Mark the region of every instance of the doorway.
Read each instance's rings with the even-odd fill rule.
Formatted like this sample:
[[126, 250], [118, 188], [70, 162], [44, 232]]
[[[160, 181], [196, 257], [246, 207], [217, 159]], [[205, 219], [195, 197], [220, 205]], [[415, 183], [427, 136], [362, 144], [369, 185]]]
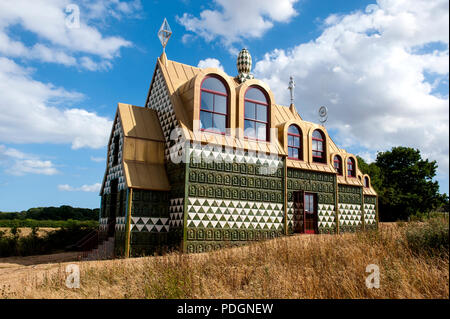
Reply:
[[317, 194], [313, 193], [309, 193], [302, 191], [298, 191], [293, 193], [294, 200], [293, 209], [294, 207], [293, 229], [294, 233], [299, 233], [314, 234], [318, 232], [317, 209]]

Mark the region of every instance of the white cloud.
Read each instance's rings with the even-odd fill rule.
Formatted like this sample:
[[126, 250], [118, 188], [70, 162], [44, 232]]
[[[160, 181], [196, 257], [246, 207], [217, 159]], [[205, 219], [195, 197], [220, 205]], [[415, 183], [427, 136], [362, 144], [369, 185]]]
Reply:
[[202, 68], [209, 68], [207, 67], [215, 68], [219, 69], [223, 71], [224, 70], [222, 65], [221, 65], [220, 61], [214, 58], [207, 58], [203, 60], [200, 60], [197, 66], [197, 67]]
[[291, 18], [298, 14], [293, 6], [298, 0], [280, 0], [276, 1], [268, 0], [249, 0], [245, 1], [237, 0], [214, 0], [216, 9], [212, 10], [203, 10], [198, 18], [190, 14], [185, 13], [180, 17], [177, 16], [177, 21], [183, 25], [187, 30], [195, 33], [202, 37], [207, 41], [211, 41], [219, 37], [224, 44], [232, 50], [232, 43], [241, 42], [245, 39], [254, 38], [259, 38], [267, 31], [273, 27], [274, 22], [289, 22]]
[[63, 103], [68, 104], [81, 99], [83, 95], [77, 92], [73, 92], [34, 80], [30, 76], [31, 71], [18, 65], [13, 61], [0, 56], [0, 95], [2, 99], [0, 106], [0, 142], [13, 143], [71, 143], [73, 150], [84, 147], [99, 148], [106, 145], [112, 122], [108, 119], [79, 108], [59, 108]]
[[99, 192], [101, 187], [101, 184], [99, 183], [94, 183], [96, 184], [88, 185], [83, 185], [80, 187], [73, 187], [67, 184], [58, 185], [58, 189], [61, 191], [74, 191], [93, 192]]
[[[317, 108], [327, 104], [329, 111], [327, 127], [337, 131], [336, 140], [341, 147], [363, 147], [370, 152], [385, 150], [393, 146], [401, 145], [419, 148], [424, 156], [438, 161], [439, 173], [448, 176], [449, 132], [449, 105], [448, 90], [444, 97], [433, 90], [439, 83], [427, 81], [427, 74], [438, 75], [437, 79], [448, 86], [449, 58], [449, 17], [448, 0], [429, 1], [421, 0], [409, 1], [379, 0], [377, 5], [372, 5], [364, 12], [355, 12], [345, 15], [333, 15], [325, 20], [323, 33], [313, 41], [301, 44], [287, 51], [279, 49], [266, 54], [262, 60], [256, 63], [254, 72], [257, 77], [268, 83], [280, 103], [289, 104], [288, 80], [292, 74], [296, 82], [295, 101], [300, 114], [307, 120], [317, 121]], [[439, 43], [445, 49], [437, 50], [425, 50], [430, 44]]]
[[[121, 48], [130, 47], [132, 43], [118, 36], [103, 36], [99, 30], [93, 26], [98, 18], [104, 20], [108, 17], [120, 19], [123, 15], [130, 16], [141, 8], [140, 1], [129, 2], [98, 0], [94, 1], [44, 0], [1, 0], [0, 5], [0, 54], [12, 58], [19, 57], [27, 59], [35, 59], [45, 62], [59, 63], [68, 66], [76, 66], [83, 67], [89, 70], [103, 70], [108, 65], [110, 60], [118, 56]], [[80, 28], [69, 28], [66, 24], [67, 13], [65, 11], [66, 7], [74, 2], [80, 4]], [[30, 32], [36, 36], [37, 42], [30, 47], [23, 44], [17, 31], [21, 29]], [[99, 66], [93, 66], [93, 59], [87, 64], [85, 56], [78, 58], [79, 54], [96, 56], [100, 59]]]
[[74, 187], [67, 184], [58, 185], [58, 190], [63, 191], [74, 191], [93, 192], [99, 192], [101, 187], [101, 184], [99, 183], [94, 183], [96, 184], [88, 185], [83, 185], [79, 187]]
[[50, 160], [41, 160], [36, 155], [26, 154], [16, 149], [12, 148], [8, 148], [4, 145], [0, 145], [0, 165], [1, 165], [6, 167], [5, 172], [12, 175], [23, 176], [21, 175], [31, 174], [54, 175], [60, 172], [54, 167], [54, 165]]

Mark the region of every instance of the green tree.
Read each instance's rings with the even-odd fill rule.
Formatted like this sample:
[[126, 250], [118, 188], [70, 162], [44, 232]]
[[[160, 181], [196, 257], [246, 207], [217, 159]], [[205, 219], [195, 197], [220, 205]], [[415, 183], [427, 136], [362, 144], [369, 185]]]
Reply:
[[439, 187], [438, 182], [432, 180], [436, 174], [437, 165], [435, 161], [423, 160], [419, 150], [407, 147], [395, 147], [388, 151], [378, 153], [375, 164], [379, 169], [379, 179], [380, 185], [376, 189], [379, 195], [379, 209], [380, 219], [384, 221], [406, 220], [410, 216], [419, 213], [427, 213], [431, 210], [441, 205], [443, 196], [439, 192]]

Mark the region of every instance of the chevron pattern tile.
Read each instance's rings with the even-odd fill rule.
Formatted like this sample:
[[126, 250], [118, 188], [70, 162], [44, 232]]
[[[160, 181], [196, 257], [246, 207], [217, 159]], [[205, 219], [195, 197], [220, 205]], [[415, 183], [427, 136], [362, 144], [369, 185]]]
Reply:
[[170, 158], [169, 151], [170, 153], [170, 133], [177, 125], [176, 115], [175, 115], [171, 101], [162, 75], [158, 66], [156, 73], [154, 82], [151, 89], [149, 101], [147, 107], [156, 110], [164, 136], [166, 143], [165, 152], [166, 160]]
[[376, 214], [375, 205], [373, 204], [364, 204], [364, 218], [365, 224], [369, 224], [371, 225], [376, 223]]
[[126, 188], [126, 184], [123, 172], [122, 161], [123, 132], [119, 117], [117, 117], [114, 126], [113, 137], [119, 135], [119, 142], [118, 159], [119, 165], [112, 166], [114, 158], [113, 153], [116, 151], [114, 143], [111, 143], [109, 147], [108, 158], [108, 162], [107, 166], [108, 168], [108, 172], [103, 190], [103, 194], [111, 194], [111, 186], [110, 184], [113, 179], [118, 179], [118, 192]]
[[188, 198], [187, 209], [188, 218], [187, 223], [188, 227], [226, 228], [249, 229], [256, 229], [279, 230], [283, 230], [283, 205], [281, 204], [244, 201], [238, 201], [217, 199], [199, 198]]
[[125, 231], [126, 221], [126, 217], [116, 217], [116, 221], [115, 228], [116, 231]]
[[353, 204], [339, 203], [339, 224], [342, 225], [347, 225], [351, 226], [356, 225], [361, 225], [362, 223], [362, 218], [361, 205]]
[[169, 218], [155, 217], [156, 218], [150, 217], [131, 217], [131, 223], [130, 227], [131, 231], [136, 231], [161, 232], [165, 232], [169, 231], [170, 226], [169, 225]]
[[176, 198], [170, 200], [169, 213], [170, 218], [169, 221], [169, 226], [172, 227], [181, 227], [183, 226], [184, 216], [184, 198]]

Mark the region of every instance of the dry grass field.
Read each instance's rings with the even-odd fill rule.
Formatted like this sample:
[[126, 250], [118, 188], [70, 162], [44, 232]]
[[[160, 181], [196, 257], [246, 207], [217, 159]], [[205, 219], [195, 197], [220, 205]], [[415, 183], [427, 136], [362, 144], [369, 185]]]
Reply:
[[[286, 237], [238, 248], [232, 248], [209, 253], [187, 255], [174, 253], [163, 256], [86, 262], [72, 262], [80, 266], [81, 273], [80, 288], [71, 290], [65, 286], [66, 275], [65, 268], [71, 256], [61, 256], [63, 262], [35, 265], [23, 263], [15, 267], [13, 261], [6, 263], [0, 259], [0, 297], [5, 298], [445, 298], [449, 299], [449, 258], [447, 253], [438, 257], [425, 254], [415, 254], [408, 248], [405, 238], [405, 224], [383, 224], [378, 232], [335, 235], [310, 235]], [[365, 284], [366, 268], [368, 264], [377, 264], [380, 270], [380, 288], [368, 289]]]
[[[39, 226], [37, 233], [38, 236], [42, 237], [46, 235], [49, 232], [56, 230], [60, 228], [40, 227]], [[18, 229], [20, 233], [18, 234], [22, 237], [24, 237], [30, 235], [32, 231], [32, 227], [19, 227]], [[7, 227], [0, 227], [0, 232], [4, 232], [6, 236], [11, 236], [11, 228]]]

